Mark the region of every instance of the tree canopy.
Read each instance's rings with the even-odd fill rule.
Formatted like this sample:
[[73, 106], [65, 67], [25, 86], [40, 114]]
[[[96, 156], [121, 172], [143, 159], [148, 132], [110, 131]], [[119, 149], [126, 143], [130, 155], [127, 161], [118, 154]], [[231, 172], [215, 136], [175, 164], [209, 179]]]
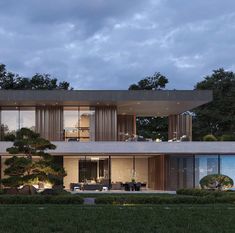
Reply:
[[[168, 121], [166, 117], [159, 117], [155, 116], [157, 117], [137, 117], [136, 122], [137, 133], [139, 136], [143, 136], [145, 138], [149, 138], [154, 139], [158, 138], [162, 140], [167, 140], [168, 136]], [[130, 85], [129, 90], [160, 90], [165, 88], [167, 83], [168, 83], [168, 79], [165, 76], [158, 72], [151, 76], [148, 76], [141, 80], [136, 84], [134, 84]]]
[[[58, 184], [62, 183], [62, 179], [66, 174], [64, 168], [55, 163], [54, 159], [50, 154], [45, 151], [49, 149], [52, 150], [57, 147], [49, 141], [45, 139], [40, 137], [40, 135], [27, 128], [22, 128], [17, 131], [13, 146], [7, 149], [7, 152], [13, 156], [10, 158], [6, 159], [5, 164], [7, 166], [3, 173], [8, 177], [1, 180], [4, 185], [10, 187], [18, 187], [22, 185], [30, 185], [37, 184], [40, 182], [49, 182], [52, 184]], [[41, 159], [36, 160], [32, 158], [37, 156]]]
[[129, 90], [159, 90], [165, 88], [167, 83], [168, 83], [168, 79], [165, 76], [158, 72], [157, 72], [153, 74], [155, 75], [145, 77], [144, 79], [140, 80], [137, 84], [133, 84], [129, 86]]
[[4, 64], [0, 64], [0, 89], [4, 89], [27, 90], [32, 90], [36, 89], [45, 90], [51, 90], [62, 89], [66, 90], [70, 89], [70, 85], [69, 82], [64, 81], [60, 82], [58, 82], [57, 78], [52, 77], [50, 74], [41, 74], [37, 73], [30, 78], [24, 77], [22, 77], [6, 70], [6, 66]]
[[193, 132], [194, 140], [201, 140], [204, 135], [208, 134], [212, 134], [219, 138], [224, 134], [229, 135], [234, 135], [235, 131], [235, 74], [230, 71], [226, 71], [222, 68], [213, 71], [212, 75], [206, 76], [203, 81], [197, 83], [194, 89], [201, 90], [213, 90], [213, 101], [209, 103], [199, 107], [194, 110], [195, 116], [193, 120]]

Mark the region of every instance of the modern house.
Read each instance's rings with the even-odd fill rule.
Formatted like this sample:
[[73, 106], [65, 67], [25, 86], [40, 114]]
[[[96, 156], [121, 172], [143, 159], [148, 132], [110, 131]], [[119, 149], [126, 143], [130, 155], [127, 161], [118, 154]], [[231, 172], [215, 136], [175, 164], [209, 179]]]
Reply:
[[[67, 175], [64, 179], [64, 185], [67, 190], [72, 183], [84, 183], [92, 185], [103, 183], [108, 183], [109, 188], [118, 189], [120, 183], [129, 182], [133, 179], [152, 190], [174, 190], [185, 187], [198, 187], [200, 179], [208, 174], [222, 173], [235, 179], [235, 142], [192, 142], [192, 115], [185, 113], [196, 107], [212, 101], [212, 91], [161, 91], [121, 91], [99, 91], [31, 90], [0, 90], [0, 122], [1, 126], [0, 143], [0, 153], [1, 177], [4, 177], [4, 161], [8, 155], [5, 149], [11, 146], [12, 142], [4, 141], [8, 133], [14, 133], [22, 127], [28, 127], [41, 134], [41, 136], [50, 140], [58, 147], [50, 152], [65, 168]], [[168, 117], [169, 124], [168, 139], [178, 139], [170, 142], [138, 141], [136, 136], [136, 119], [140, 116], [150, 116]], [[190, 141], [179, 141], [184, 134], [188, 137]]]

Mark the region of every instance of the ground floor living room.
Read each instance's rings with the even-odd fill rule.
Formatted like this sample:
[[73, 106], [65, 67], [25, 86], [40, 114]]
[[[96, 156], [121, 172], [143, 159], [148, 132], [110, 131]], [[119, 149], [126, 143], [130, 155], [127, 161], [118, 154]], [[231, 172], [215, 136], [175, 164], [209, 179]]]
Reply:
[[[63, 185], [66, 190], [89, 191], [103, 190], [138, 191], [146, 191], [157, 190], [174, 191], [181, 188], [200, 188], [199, 181], [205, 176], [211, 174], [221, 174], [229, 176], [235, 181], [235, 154], [110, 154], [88, 154], [84, 155], [78, 154], [71, 155], [55, 155], [55, 161], [65, 168], [67, 175], [63, 180]], [[1, 178], [5, 178], [4, 171], [6, 167], [5, 160], [10, 156], [1, 156], [0, 165], [1, 163]]]
[[68, 175], [64, 179], [64, 183], [65, 189], [73, 189], [77, 187], [80, 190], [84, 189], [87, 190], [109, 189], [114, 190], [124, 190], [128, 191], [133, 190], [176, 190], [180, 188], [190, 188], [199, 187], [200, 179], [209, 174], [223, 174], [228, 175], [234, 179], [235, 177], [235, 169], [233, 165], [235, 162], [235, 155], [214, 155], [210, 154], [206, 155], [180, 154], [182, 155], [172, 154], [161, 154], [147, 155], [142, 154], [140, 155], [109, 155], [63, 156], [63, 165]]

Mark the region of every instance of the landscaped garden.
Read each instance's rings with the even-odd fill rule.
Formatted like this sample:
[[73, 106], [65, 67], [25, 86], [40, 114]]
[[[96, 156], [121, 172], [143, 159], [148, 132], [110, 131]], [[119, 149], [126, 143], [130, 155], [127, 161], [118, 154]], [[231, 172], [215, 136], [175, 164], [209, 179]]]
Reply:
[[[102, 232], [159, 232], [164, 233], [171, 232], [175, 233], [190, 232], [210, 233], [219, 232], [235, 232], [235, 192], [230, 190], [234, 185], [233, 180], [228, 176], [221, 174], [211, 174], [204, 177], [200, 180], [200, 187], [203, 189], [182, 189], [177, 191], [176, 194], [149, 194], [138, 192], [129, 192], [118, 194], [103, 192], [84, 193], [80, 192], [73, 194], [64, 190], [62, 180], [66, 173], [62, 167], [55, 163], [54, 159], [51, 155], [47, 153], [47, 149], [55, 149], [55, 146], [35, 133], [30, 130], [24, 128], [17, 132], [17, 137], [12, 147], [7, 150], [12, 157], [8, 158], [5, 163], [6, 167], [4, 171], [5, 176], [1, 181], [3, 188], [0, 193], [0, 232], [8, 233], [21, 232], [39, 233], [56, 232], [54, 233], [81, 232], [93, 232], [97, 233]], [[41, 184], [50, 182], [51, 188], [40, 188]], [[86, 205], [87, 198], [92, 198], [92, 205]], [[33, 160], [33, 156], [38, 156], [40, 160]], [[26, 156], [16, 156], [22, 154]]]
[[92, 232], [96, 233], [103, 232], [128, 232], [145, 233], [158, 232], [165, 233], [169, 232], [174, 233], [212, 233], [216, 232], [225, 233], [234, 232], [235, 226], [235, 205], [175, 205], [143, 205], [119, 206], [102, 205], [96, 206], [72, 205], [0, 205], [0, 232], [9, 233], [19, 233], [23, 232], [38, 233], [63, 233]]

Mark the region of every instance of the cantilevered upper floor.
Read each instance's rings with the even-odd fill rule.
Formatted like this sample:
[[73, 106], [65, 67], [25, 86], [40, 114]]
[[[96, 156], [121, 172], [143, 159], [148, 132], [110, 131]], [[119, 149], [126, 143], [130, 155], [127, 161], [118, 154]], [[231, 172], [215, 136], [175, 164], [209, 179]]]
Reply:
[[166, 116], [179, 114], [209, 102], [212, 100], [212, 91], [204, 90], [192, 90], [194, 91], [186, 90], [172, 90], [168, 91], [160, 90], [155, 91], [145, 90], [84, 90], [68, 90], [70, 91], [62, 90], [0, 90], [0, 106], [23, 106], [53, 106], [57, 105], [62, 106], [117, 106], [117, 114], [126, 114], [140, 116]]
[[110, 90], [76, 91], [72, 90], [68, 91], [62, 90], [0, 90], [0, 108], [1, 140], [5, 140], [6, 136], [23, 127], [27, 127], [39, 132], [42, 136], [51, 140], [58, 141], [66, 140], [69, 141], [110, 141], [125, 140], [132, 135], [136, 134], [136, 124], [135, 119], [139, 116], [168, 116], [169, 120], [169, 138], [178, 137], [186, 134], [191, 138], [191, 120], [189, 116], [180, 114], [211, 101], [212, 99], [212, 91], [197, 90], [191, 91], [166, 91], [160, 90], [156, 91], [138, 90], [131, 91], [123, 90]]

